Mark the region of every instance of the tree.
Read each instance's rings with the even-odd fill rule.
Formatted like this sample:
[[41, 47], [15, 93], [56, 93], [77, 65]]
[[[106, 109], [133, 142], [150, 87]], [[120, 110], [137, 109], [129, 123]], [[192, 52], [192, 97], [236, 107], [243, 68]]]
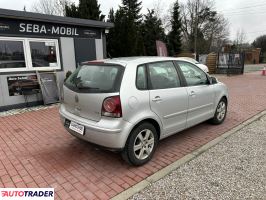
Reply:
[[105, 17], [105, 16], [101, 14], [100, 7], [100, 5], [97, 0], [80, 0], [79, 3], [79, 8], [80, 18], [90, 19], [103, 21]]
[[252, 42], [253, 47], [257, 48], [261, 48], [261, 52], [264, 53], [266, 52], [266, 35], [262, 35], [262, 36], [257, 37], [253, 43]]
[[[107, 45], [107, 53], [108, 55], [106, 56], [111, 57], [116, 56], [116, 51], [115, 46], [116, 48], [116, 42], [117, 42], [115, 33], [116, 27], [109, 29], [109, 32], [106, 37]], [[109, 13], [108, 17], [107, 22], [114, 23], [115, 23], [115, 13], [113, 8], [111, 8], [109, 12]]]
[[165, 7], [165, 2], [160, 0], [154, 0], [153, 3], [153, 9], [157, 18], [161, 20], [162, 24], [163, 27], [166, 33], [170, 32], [171, 28], [171, 18], [172, 16], [167, 13], [172, 13], [172, 6], [169, 8]]
[[182, 31], [184, 38], [184, 45], [186, 49], [194, 52], [197, 51], [197, 53], [207, 53], [211, 51], [211, 50], [215, 50], [221, 48], [221, 44], [227, 39], [229, 33], [228, 30], [228, 23], [226, 19], [222, 15], [217, 13], [214, 9], [214, 4], [213, 0], [188, 0], [186, 4], [182, 4], [180, 7], [182, 23]]
[[179, 9], [180, 9], [179, 5], [178, 0], [174, 3], [174, 4], [171, 21], [171, 30], [168, 35], [168, 42], [169, 54], [173, 56], [180, 52], [181, 51], [182, 41], [181, 43], [182, 38], [181, 33], [182, 29], [182, 24], [181, 22]]
[[65, 15], [68, 17], [79, 18], [80, 16], [79, 11], [79, 7], [77, 6], [73, 3], [70, 4], [65, 6]]
[[105, 17], [105, 15], [102, 15], [100, 9], [100, 5], [97, 0], [79, 0], [79, 5], [77, 6], [73, 3], [70, 4], [65, 6], [66, 14], [67, 17], [81, 18], [85, 19], [98, 20], [103, 21]]
[[114, 27], [110, 29], [109, 33], [107, 36], [107, 52], [109, 56], [114, 57], [118, 57], [126, 55], [126, 46], [124, 40], [124, 35], [126, 20], [125, 14], [123, 9], [119, 8], [116, 12], [115, 14], [112, 8], [111, 10], [110, 10], [107, 21], [110, 22], [114, 23]]
[[115, 21], [115, 13], [113, 8], [111, 8], [109, 12], [109, 13], [108, 17], [107, 22], [114, 23]]
[[126, 19], [122, 20], [124, 23], [121, 28], [123, 29], [123, 34], [121, 38], [123, 40], [121, 40], [124, 44], [126, 51], [124, 51], [123, 56], [134, 56], [143, 55], [143, 40], [140, 29], [141, 26], [142, 16], [140, 12], [142, 8], [141, 6], [142, 2], [138, 0], [122, 0], [122, 4], [121, 8], [124, 15], [123, 17]]
[[157, 17], [154, 10], [149, 10], [148, 8], [148, 12], [144, 17], [144, 22], [143, 22], [141, 30], [142, 30], [143, 46], [144, 47], [143, 52], [144, 50], [143, 54], [149, 56], [156, 56], [157, 54], [156, 44], [156, 40], [166, 41], [166, 38], [162, 24], [161, 20], [157, 18]]
[[[141, 8], [141, 2], [138, 0], [122, 0], [122, 4], [116, 12], [115, 15], [109, 13], [109, 18], [114, 16], [114, 27], [112, 31], [111, 35], [108, 36], [108, 51], [112, 57], [127, 56], [134, 56], [143, 55], [143, 39], [141, 33], [141, 25], [142, 15], [140, 14]], [[111, 19], [107, 19], [110, 21]]]
[[234, 42], [234, 47], [235, 45], [236, 50], [241, 51], [244, 46], [245, 46], [246, 40], [246, 34], [244, 30], [242, 29], [238, 29], [236, 34], [236, 38]]
[[122, 7], [121, 7], [124, 11], [128, 18], [130, 19], [135, 23], [140, 23], [142, 18], [142, 14], [141, 16], [140, 12], [142, 8], [141, 5], [143, 3], [138, 1], [140, 0], [122, 0]]
[[65, 8], [68, 3], [68, 0], [39, 0], [32, 6], [31, 10], [34, 12], [46, 14], [52, 15], [65, 16]]

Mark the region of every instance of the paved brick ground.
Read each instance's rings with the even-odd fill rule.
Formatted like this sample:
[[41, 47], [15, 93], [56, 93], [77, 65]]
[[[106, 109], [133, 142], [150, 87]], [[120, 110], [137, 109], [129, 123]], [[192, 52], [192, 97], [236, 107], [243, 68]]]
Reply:
[[243, 76], [225, 77], [220, 77], [228, 86], [230, 90], [230, 103], [228, 116], [224, 124], [218, 126], [214, 126], [204, 123], [190, 129], [181, 133], [161, 141], [153, 160], [146, 165], [138, 168], [129, 166], [123, 162], [119, 154], [97, 149], [93, 146], [89, 144], [76, 139], [68, 134], [61, 125], [59, 120], [58, 109], [54, 108], [34, 112], [30, 112], [19, 115], [4, 117], [0, 118], [0, 187], [54, 187], [56, 192], [56, 199], [108, 199], [112, 197], [180, 158], [196, 149], [261, 111], [266, 109], [266, 77], [263, 77], [258, 73], [247, 74]]

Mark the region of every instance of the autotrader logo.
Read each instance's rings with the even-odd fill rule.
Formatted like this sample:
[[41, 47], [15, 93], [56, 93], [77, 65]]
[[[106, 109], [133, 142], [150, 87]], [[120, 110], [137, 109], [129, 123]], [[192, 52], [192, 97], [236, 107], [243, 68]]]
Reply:
[[0, 200], [54, 200], [54, 189], [52, 188], [0, 188]]

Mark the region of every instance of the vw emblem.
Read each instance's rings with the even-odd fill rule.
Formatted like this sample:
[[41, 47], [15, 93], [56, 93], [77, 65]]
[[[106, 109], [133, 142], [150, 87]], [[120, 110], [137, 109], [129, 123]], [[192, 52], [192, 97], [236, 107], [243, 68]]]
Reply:
[[75, 95], [75, 102], [78, 103], [79, 101], [78, 95]]

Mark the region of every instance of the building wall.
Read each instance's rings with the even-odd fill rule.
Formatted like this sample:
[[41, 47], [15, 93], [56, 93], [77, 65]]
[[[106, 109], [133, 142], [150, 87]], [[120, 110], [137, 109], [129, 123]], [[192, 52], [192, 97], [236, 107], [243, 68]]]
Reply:
[[103, 44], [103, 40], [101, 39], [97, 39], [95, 40], [96, 52], [96, 59], [99, 60], [103, 59], [104, 57]]
[[259, 48], [255, 48], [257, 49], [253, 49], [249, 51], [245, 52], [245, 64], [259, 64], [260, 62], [260, 57], [261, 49]]
[[107, 48], [106, 44], [107, 46], [106, 39], [106, 35], [104, 34], [102, 34], [103, 49], [103, 56], [105, 60], [108, 56], [109, 57], [107, 54]]
[[73, 72], [76, 68], [75, 52], [74, 47], [74, 39], [72, 38], [68, 38], [62, 37], [60, 38], [61, 50], [61, 56], [62, 70], [64, 71], [57, 72], [57, 77], [59, 85], [59, 88], [61, 88], [67, 72], [69, 71]]
[[[57, 76], [59, 88], [61, 88], [62, 87], [66, 72], [69, 71], [74, 71], [76, 67], [74, 48], [74, 42], [73, 38], [66, 38], [62, 37], [61, 39], [60, 37], [60, 47], [61, 67], [62, 71], [57, 71]], [[16, 73], [8, 74], [10, 73], [1, 74], [0, 77], [0, 107], [9, 107], [12, 105], [16, 105], [25, 104], [26, 102], [25, 98], [23, 95], [17, 96], [9, 96], [9, 93], [7, 79], [8, 76], [20, 76], [29, 75], [33, 75], [36, 73], [18, 72]], [[27, 97], [27, 103], [42, 101], [42, 97], [41, 93], [36, 95], [31, 95]]]
[[[60, 37], [59, 42], [59, 49], [61, 61], [61, 70], [56, 71], [59, 89], [61, 89], [67, 72], [69, 71], [73, 72], [76, 68], [77, 64], [75, 57], [75, 48], [74, 39], [69, 37]], [[36, 73], [28, 72], [30, 73], [24, 72], [17, 72], [15, 73], [5, 73], [0, 74], [0, 110], [15, 108], [26, 104], [25, 98], [23, 95], [17, 96], [9, 96], [8, 84], [7, 79], [8, 76], [20, 76], [33, 75]], [[94, 51], [93, 53], [97, 59], [103, 59], [104, 57], [103, 47], [103, 43], [102, 39], [95, 39], [95, 47], [93, 44], [89, 52]], [[28, 96], [27, 100], [28, 104], [37, 102], [42, 101], [42, 94], [32, 95]]]
[[[52, 70], [56, 70], [56, 74], [58, 83], [59, 90], [61, 89], [67, 72], [69, 71], [73, 72], [75, 70], [79, 63], [90, 60], [101, 59], [106, 58], [106, 48], [105, 35], [101, 31], [102, 29], [89, 28], [85, 27], [81, 27], [75, 28], [78, 32], [80, 37], [77, 37], [77, 35], [55, 35], [44, 34], [40, 32], [37, 33], [33, 32], [29, 28], [29, 32], [25, 32], [21, 33], [21, 31], [17, 30], [20, 26], [18, 23], [21, 21], [14, 21], [14, 23], [10, 23], [7, 19], [8, 24], [13, 27], [13, 33], [10, 28], [10, 30], [2, 30], [1, 37], [11, 37], [16, 38], [24, 41], [24, 52], [27, 48], [26, 59], [28, 59], [27, 70], [29, 71], [21, 71], [15, 72], [7, 71], [3, 70], [0, 74], [0, 111], [3, 110], [20, 107], [26, 104], [25, 98], [23, 95], [15, 96], [10, 96], [9, 93], [7, 77], [14, 76], [21, 76], [36, 75], [35, 70], [44, 70], [44, 68], [36, 69], [38, 68], [33, 68], [29, 49], [30, 47], [29, 43], [30, 39], [39, 41], [47, 39], [51, 41], [55, 41], [57, 47], [56, 51], [60, 56], [60, 60], [56, 60], [59, 64], [57, 68], [55, 66]], [[42, 101], [42, 94], [34, 95], [27, 96], [27, 104], [32, 105]], [[34, 24], [41, 25], [45, 22], [24, 22], [23, 20], [23, 24], [27, 23], [31, 25]], [[60, 25], [56, 24], [53, 26], [64, 27], [64, 26], [68, 27], [68, 25]], [[51, 24], [45, 24], [48, 31]], [[47, 66], [45, 70], [51, 70]], [[91, 37], [87, 36], [91, 34]]]

